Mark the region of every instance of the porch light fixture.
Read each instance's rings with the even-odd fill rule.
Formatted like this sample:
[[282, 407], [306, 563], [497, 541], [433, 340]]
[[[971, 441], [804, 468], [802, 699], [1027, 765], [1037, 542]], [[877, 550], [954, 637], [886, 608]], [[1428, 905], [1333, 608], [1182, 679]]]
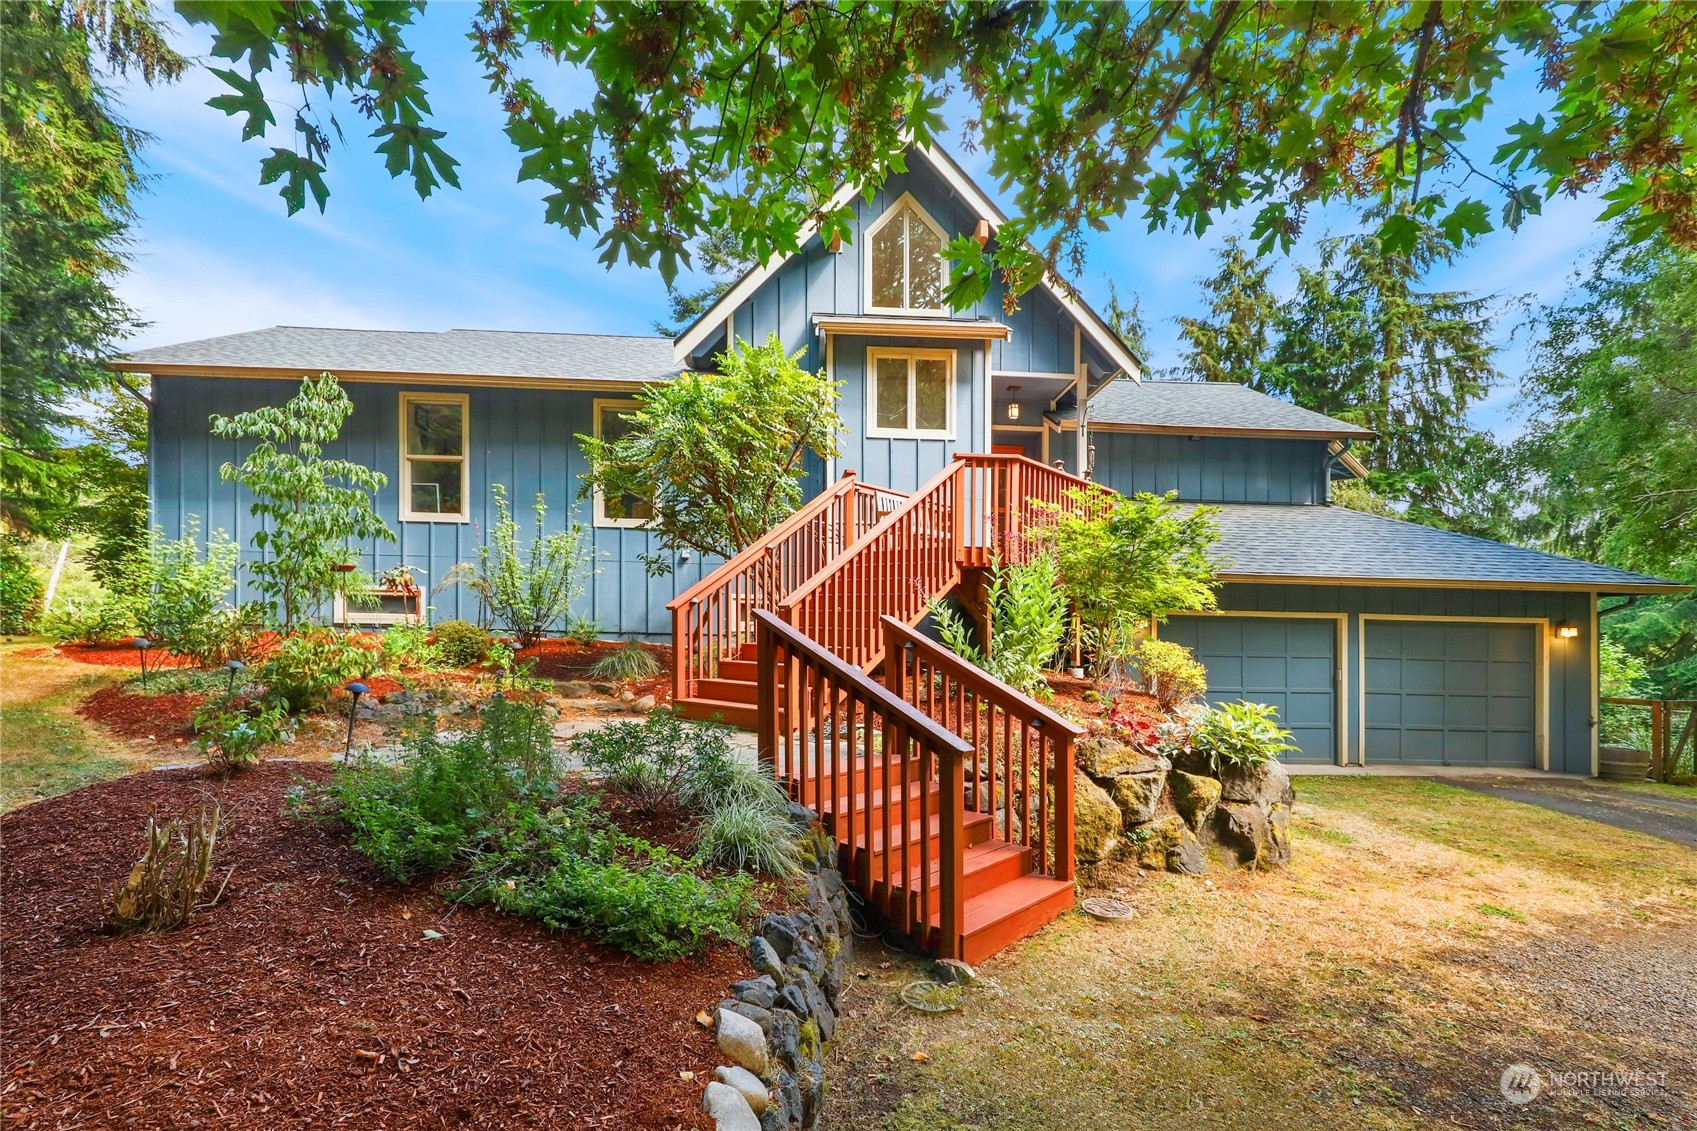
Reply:
[[[1010, 399], [1007, 408], [1007, 421], [1016, 423], [1020, 418], [1021, 407], [1017, 399]], [[1006, 388], [1011, 398], [1017, 395], [1020, 389], [1019, 385], [1010, 385]]]
[[1579, 635], [1579, 630], [1577, 626], [1565, 623], [1561, 623], [1556, 626], [1555, 635], [1561, 639], [1576, 639]]
[[153, 642], [143, 636], [138, 636], [133, 642], [133, 646], [137, 649], [140, 663], [142, 685], [145, 690], [147, 684], [147, 673], [146, 660], [147, 650], [153, 646]]

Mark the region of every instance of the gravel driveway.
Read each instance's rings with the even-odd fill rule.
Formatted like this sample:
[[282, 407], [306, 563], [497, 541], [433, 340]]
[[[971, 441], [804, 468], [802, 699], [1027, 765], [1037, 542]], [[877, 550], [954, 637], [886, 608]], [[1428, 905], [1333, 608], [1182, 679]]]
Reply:
[[1597, 781], [1545, 780], [1522, 778], [1445, 778], [1446, 784], [1533, 805], [1636, 832], [1657, 836], [1686, 846], [1697, 847], [1697, 789], [1690, 800], [1671, 798], [1628, 789]]

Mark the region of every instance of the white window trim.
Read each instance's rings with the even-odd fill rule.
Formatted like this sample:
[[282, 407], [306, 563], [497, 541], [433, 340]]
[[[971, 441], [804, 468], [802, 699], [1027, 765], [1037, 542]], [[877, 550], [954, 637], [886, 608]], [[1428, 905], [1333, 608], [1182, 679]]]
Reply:
[[[470, 451], [470, 399], [468, 394], [403, 392], [399, 396], [400, 507], [399, 520], [403, 522], [466, 523], [471, 522]], [[412, 461], [408, 451], [409, 408], [412, 403], [452, 403], [460, 406], [462, 427], [460, 464], [462, 512], [456, 515], [437, 512], [414, 512], [411, 505], [412, 491], [411, 475]], [[418, 457], [445, 463], [453, 457]]]
[[[906, 438], [954, 440], [956, 431], [957, 373], [957, 354], [954, 350], [935, 349], [870, 347], [867, 351], [865, 375], [866, 397], [866, 436], [873, 438]], [[907, 420], [916, 420], [917, 383], [914, 377], [912, 362], [923, 359], [944, 360], [947, 364], [946, 427], [940, 430], [911, 428], [901, 429], [882, 428], [877, 425], [877, 361], [886, 358], [900, 358], [909, 361]]]
[[[616, 518], [609, 517], [606, 512], [604, 494], [598, 487], [593, 493], [593, 526], [605, 528], [640, 529], [647, 525], [648, 519]], [[597, 398], [592, 401], [593, 434], [596, 440], [602, 440], [602, 417], [604, 408], [618, 411], [638, 411], [642, 406], [639, 401], [627, 399], [605, 399]]]
[[[911, 206], [914, 212], [937, 236], [941, 245], [946, 245], [950, 239], [944, 230], [909, 192], [904, 192], [883, 214], [866, 229], [863, 265], [863, 310], [868, 313], [903, 314], [931, 314], [946, 315], [950, 312], [945, 307], [925, 307], [903, 306], [895, 307], [877, 306], [873, 304], [873, 266], [872, 259], [876, 234], [887, 224], [900, 218], [904, 207]], [[904, 297], [908, 295], [911, 285], [911, 259], [904, 265], [903, 288]], [[945, 281], [947, 277], [947, 259], [939, 256], [943, 264]], [[911, 258], [911, 241], [904, 241], [906, 252]]]

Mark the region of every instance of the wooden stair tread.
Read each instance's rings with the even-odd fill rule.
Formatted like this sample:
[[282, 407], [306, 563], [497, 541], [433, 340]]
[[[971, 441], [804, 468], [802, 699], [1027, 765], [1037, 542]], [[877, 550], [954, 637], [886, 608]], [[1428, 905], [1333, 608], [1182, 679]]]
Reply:
[[[885, 852], [886, 846], [883, 827], [873, 827], [869, 845], [864, 828], [855, 829], [853, 844], [856, 851], [869, 852], [875, 856]], [[890, 830], [896, 834], [890, 841], [888, 847], [893, 852], [898, 852], [904, 842], [913, 845], [920, 841], [920, 821], [916, 818], [909, 821], [905, 829], [899, 823]], [[972, 844], [974, 834], [983, 832], [986, 828], [993, 829], [993, 818], [988, 814], [967, 813], [964, 824], [963, 839]], [[933, 813], [925, 823], [927, 827], [926, 839], [937, 839], [940, 835], [940, 817]], [[979, 837], [980, 842], [988, 837]]]
[[[1074, 883], [1034, 874], [1007, 882], [965, 901], [961, 937], [962, 961], [975, 963], [1034, 933], [1072, 908], [1077, 897]], [[933, 917], [933, 930], [938, 918]]]
[[674, 702], [674, 706], [684, 718], [696, 721], [718, 722], [751, 730], [757, 725], [758, 711], [754, 704], [706, 698], [693, 697]]

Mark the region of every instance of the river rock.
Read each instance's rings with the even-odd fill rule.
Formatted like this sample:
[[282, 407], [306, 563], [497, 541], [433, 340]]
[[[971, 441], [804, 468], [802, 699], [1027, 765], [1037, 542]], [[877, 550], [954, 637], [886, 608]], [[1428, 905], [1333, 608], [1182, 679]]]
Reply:
[[759, 1119], [741, 1092], [733, 1086], [716, 1081], [707, 1085], [703, 1099], [703, 1109], [715, 1123], [717, 1131], [761, 1131]]
[[729, 987], [732, 996], [743, 1002], [765, 1009], [770, 1009], [776, 999], [777, 987], [775, 980], [768, 976], [764, 976], [734, 983]]
[[765, 1084], [757, 1077], [743, 1068], [733, 1066], [727, 1067], [721, 1066], [715, 1070], [715, 1080], [734, 1088], [742, 1094], [754, 1114], [758, 1116], [764, 1113], [770, 1105], [771, 1098]]
[[1083, 863], [1096, 863], [1110, 855], [1118, 845], [1123, 828], [1123, 819], [1119, 808], [1109, 794], [1082, 772], [1077, 772], [1074, 783], [1075, 832], [1075, 853], [1077, 860]]
[[737, 1064], [758, 1076], [765, 1073], [769, 1066], [767, 1035], [756, 1022], [728, 1009], [720, 1008], [716, 1015], [717, 1043], [720, 1050]]

